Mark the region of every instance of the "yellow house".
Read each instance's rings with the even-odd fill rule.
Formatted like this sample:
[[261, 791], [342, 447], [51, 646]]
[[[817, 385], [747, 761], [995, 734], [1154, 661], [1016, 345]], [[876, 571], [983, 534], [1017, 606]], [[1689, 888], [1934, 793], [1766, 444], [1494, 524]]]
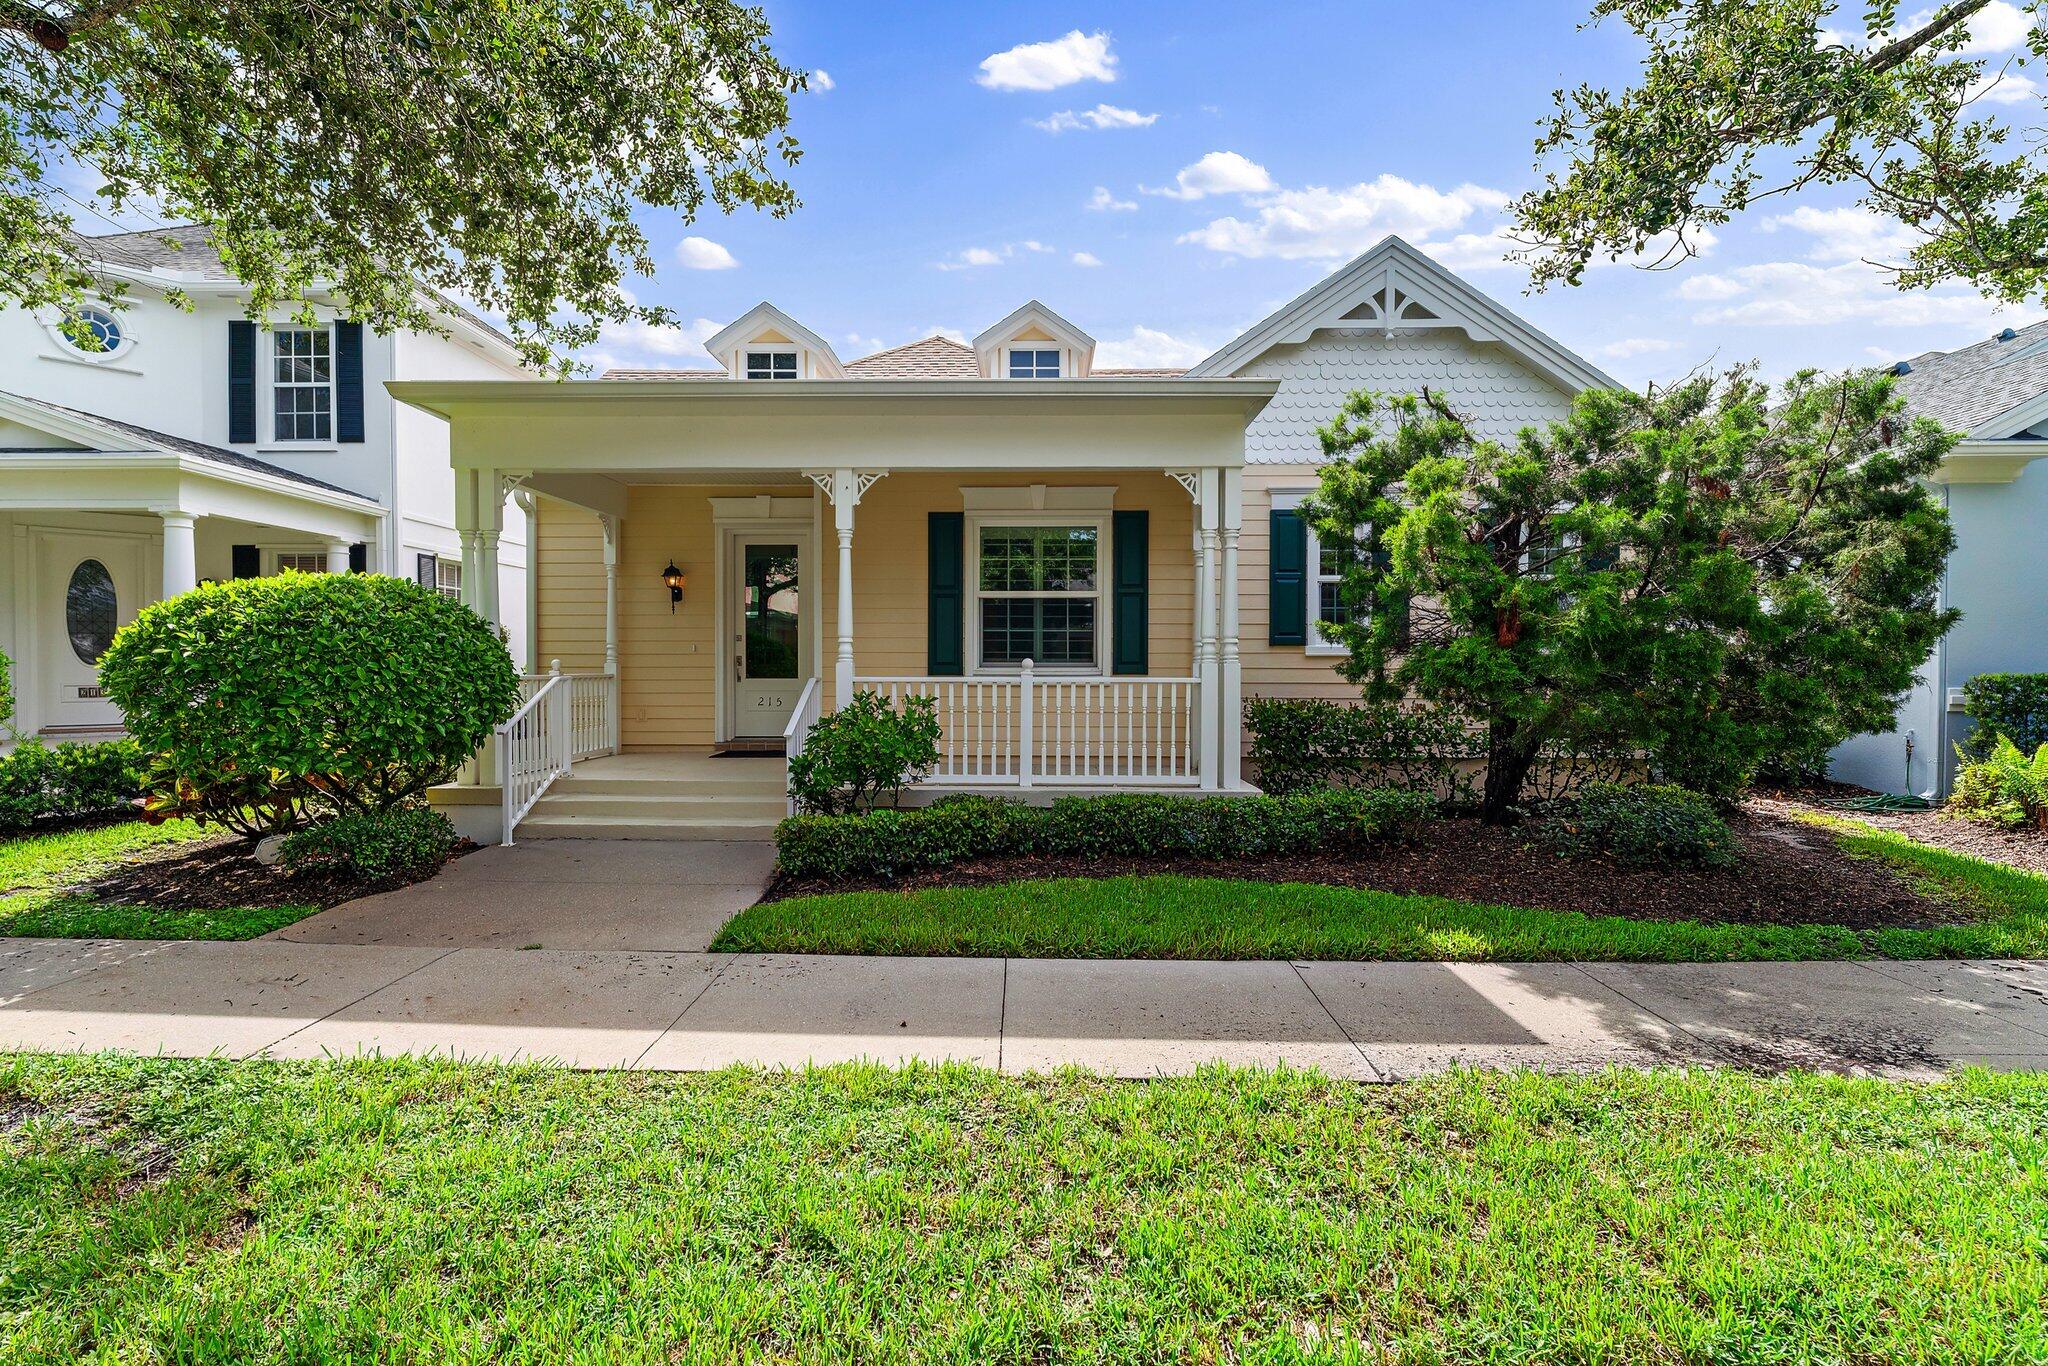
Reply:
[[[726, 838], [763, 832], [782, 812], [783, 767], [821, 713], [870, 688], [890, 700], [932, 697], [942, 726], [941, 763], [915, 797], [961, 788], [1035, 794], [1080, 790], [1242, 791], [1240, 713], [1245, 694], [1351, 696], [1317, 627], [1340, 611], [1333, 571], [1294, 509], [1315, 484], [1317, 429], [1353, 389], [1442, 392], [1482, 434], [1500, 436], [1562, 415], [1573, 393], [1608, 378], [1400, 240], [1389, 238], [1186, 372], [1095, 368], [1093, 339], [1047, 306], [1029, 302], [963, 345], [937, 336], [850, 362], [783, 310], [763, 302], [706, 342], [719, 370], [633, 371], [553, 385], [470, 382], [393, 383], [397, 398], [447, 420], [473, 607], [501, 623], [522, 607], [497, 601], [493, 565], [507, 499], [517, 498], [535, 527], [525, 624], [536, 662], [524, 705], [466, 781], [435, 796], [472, 838], [582, 835]], [[710, 756], [748, 754], [768, 762], [722, 764]]]

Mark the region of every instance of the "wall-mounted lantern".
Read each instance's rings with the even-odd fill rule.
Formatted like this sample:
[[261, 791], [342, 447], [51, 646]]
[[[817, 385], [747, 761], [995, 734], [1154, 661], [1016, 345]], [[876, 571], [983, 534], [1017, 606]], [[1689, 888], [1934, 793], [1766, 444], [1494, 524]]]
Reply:
[[682, 600], [686, 579], [684, 572], [671, 560], [662, 572], [662, 580], [671, 593], [671, 610], [673, 614]]

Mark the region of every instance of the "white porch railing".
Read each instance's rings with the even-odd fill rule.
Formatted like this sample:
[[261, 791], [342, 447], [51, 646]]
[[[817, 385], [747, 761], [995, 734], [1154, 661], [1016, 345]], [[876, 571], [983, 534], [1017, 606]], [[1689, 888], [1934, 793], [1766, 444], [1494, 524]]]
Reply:
[[495, 735], [497, 776], [501, 791], [503, 844], [512, 845], [514, 829], [553, 782], [568, 770], [572, 764], [569, 679], [559, 673], [558, 667], [538, 683], [511, 717], [497, 726]]
[[[814, 676], [807, 680], [783, 733], [785, 748], [785, 763], [795, 759], [803, 752], [811, 731], [819, 719], [822, 702], [821, 680]], [[787, 810], [790, 815], [797, 815], [797, 805], [793, 796], [788, 799]]]
[[549, 673], [521, 675], [519, 682], [519, 697], [523, 705], [553, 678], [562, 677], [569, 690], [571, 758], [576, 761], [617, 752], [617, 680], [612, 674], [561, 674], [557, 659]]
[[1200, 781], [1196, 722], [1199, 715], [1199, 682], [1193, 677], [1079, 677], [1038, 675], [1028, 659], [1015, 677], [859, 677], [855, 686], [873, 690], [899, 711], [909, 697], [932, 697], [941, 729], [939, 765], [927, 782], [944, 785], [1197, 785]]

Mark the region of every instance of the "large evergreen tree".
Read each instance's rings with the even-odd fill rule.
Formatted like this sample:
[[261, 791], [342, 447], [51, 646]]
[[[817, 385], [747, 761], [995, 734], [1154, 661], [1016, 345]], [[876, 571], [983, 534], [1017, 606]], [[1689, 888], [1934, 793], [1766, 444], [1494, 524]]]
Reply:
[[1344, 671], [1378, 698], [1410, 695], [1459, 707], [1485, 727], [1484, 816], [1512, 820], [1527, 776], [1547, 746], [1589, 740], [1636, 745], [1666, 777], [1712, 793], [1731, 794], [1771, 756], [1814, 754], [1849, 734], [1884, 726], [1935, 642], [1957, 617], [1938, 606], [1937, 590], [1953, 541], [1945, 509], [1924, 483], [1956, 439], [1930, 420], [1906, 420], [1889, 375], [1797, 376], [1777, 395], [1740, 371], [1649, 394], [1598, 390], [1579, 395], [1567, 419], [1505, 445], [1476, 439], [1441, 396], [1354, 395], [1320, 435], [1327, 462], [1305, 513], [1324, 544], [1349, 551], [1342, 590], [1352, 619], [1324, 628], [1348, 649]]

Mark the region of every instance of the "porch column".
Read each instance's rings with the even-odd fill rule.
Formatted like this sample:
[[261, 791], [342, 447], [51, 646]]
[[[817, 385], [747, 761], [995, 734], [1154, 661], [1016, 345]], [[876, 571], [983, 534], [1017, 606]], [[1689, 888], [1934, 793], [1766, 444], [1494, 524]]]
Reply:
[[834, 697], [835, 709], [851, 704], [854, 691], [854, 678], [852, 549], [855, 508], [868, 488], [888, 472], [840, 468], [829, 471], [806, 471], [806, 477], [832, 502], [838, 549], [835, 678]]
[[1198, 522], [1200, 543], [1197, 610], [1198, 619], [1197, 674], [1199, 681], [1198, 763], [1201, 787], [1214, 790], [1220, 786], [1219, 745], [1219, 711], [1220, 675], [1217, 642], [1217, 584], [1221, 491], [1220, 470], [1205, 467], [1199, 474]]
[[[620, 737], [621, 682], [619, 673], [617, 579], [620, 519], [609, 515], [599, 515], [599, 521], [602, 533], [605, 580], [605, 626], [603, 671], [609, 678], [608, 741], [613, 752], [617, 753]], [[529, 575], [537, 575], [538, 555], [532, 552]]]
[[160, 513], [163, 531], [162, 584], [162, 597], [168, 598], [193, 590], [198, 584], [196, 557], [195, 515], [182, 511], [173, 510]]
[[1221, 563], [1220, 567], [1221, 629], [1220, 689], [1218, 698], [1220, 781], [1223, 788], [1235, 788], [1241, 784], [1241, 722], [1242, 668], [1240, 655], [1238, 554], [1242, 523], [1242, 469], [1228, 468], [1221, 471]]
[[[480, 472], [458, 468], [455, 472], [455, 518], [461, 557], [460, 602], [480, 615], [486, 614], [480, 597], [481, 577], [478, 571], [480, 540], [477, 526], [479, 501], [477, 495]], [[496, 782], [496, 743], [488, 737], [475, 756], [458, 770], [456, 782], [463, 786], [490, 785]]]
[[326, 547], [326, 569], [329, 574], [346, 574], [350, 572], [350, 544], [342, 541], [329, 541]]

